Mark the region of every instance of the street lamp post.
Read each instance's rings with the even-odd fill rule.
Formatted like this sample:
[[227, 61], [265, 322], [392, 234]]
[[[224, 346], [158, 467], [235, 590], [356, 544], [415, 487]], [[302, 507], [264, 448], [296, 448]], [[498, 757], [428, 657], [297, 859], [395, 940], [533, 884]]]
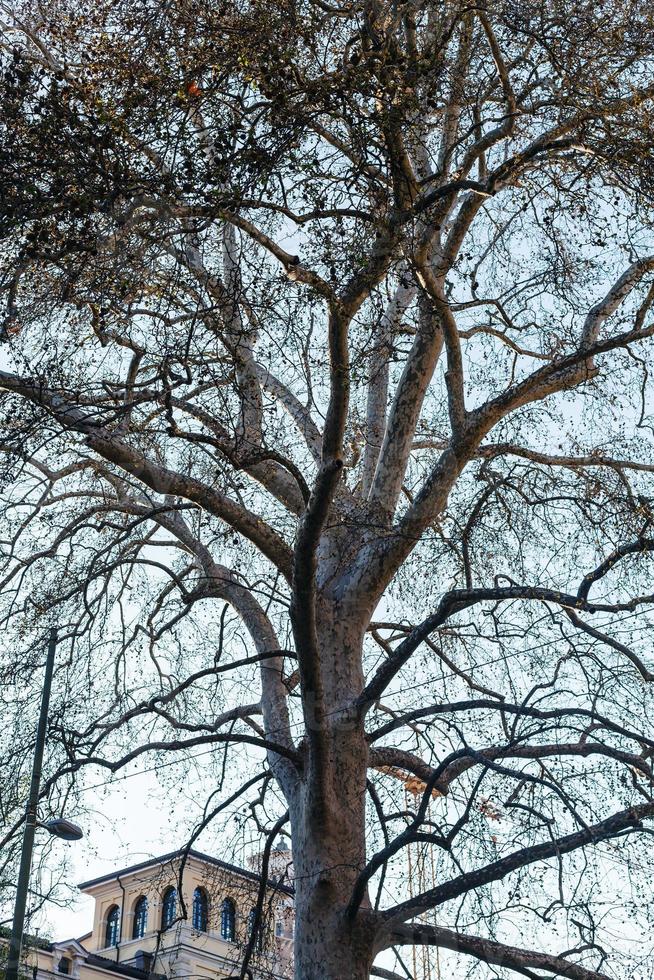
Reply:
[[52, 834], [70, 840], [82, 838], [82, 832], [76, 825], [62, 819], [54, 819], [40, 825], [37, 819], [37, 809], [45, 741], [55, 653], [57, 638], [56, 629], [50, 631], [38, 726], [29, 793], [26, 809], [20, 866], [5, 980], [17, 980], [21, 954], [23, 931], [36, 826], [42, 826]]

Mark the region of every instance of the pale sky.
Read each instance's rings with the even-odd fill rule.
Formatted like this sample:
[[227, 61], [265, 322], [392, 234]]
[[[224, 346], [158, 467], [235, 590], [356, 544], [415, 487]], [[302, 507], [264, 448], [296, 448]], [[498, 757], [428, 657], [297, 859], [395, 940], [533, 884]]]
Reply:
[[[176, 849], [185, 843], [171, 826], [170, 813], [160, 803], [161, 789], [151, 773], [132, 775], [116, 781], [114, 786], [93, 788], [107, 779], [101, 771], [95, 777], [88, 779], [89, 788], [84, 792], [85, 801], [97, 811], [96, 817], [84, 815], [78, 821], [86, 836], [80, 841], [68, 843], [57, 840], [56, 849], [64, 848], [70, 865], [69, 882], [74, 885], [139, 861]], [[46, 914], [39, 917], [39, 933], [57, 939], [81, 936], [92, 927], [94, 901], [91, 897], [79, 893], [70, 909], [63, 909], [50, 904]]]

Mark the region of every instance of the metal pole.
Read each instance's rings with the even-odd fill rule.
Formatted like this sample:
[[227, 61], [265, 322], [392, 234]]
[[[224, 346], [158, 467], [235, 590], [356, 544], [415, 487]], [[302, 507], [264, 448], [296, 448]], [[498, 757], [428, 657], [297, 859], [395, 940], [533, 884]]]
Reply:
[[17, 980], [21, 954], [22, 940], [37, 817], [37, 807], [47, 726], [48, 713], [57, 637], [55, 628], [50, 631], [40, 712], [33, 763], [29, 795], [26, 811], [20, 866], [5, 980]]

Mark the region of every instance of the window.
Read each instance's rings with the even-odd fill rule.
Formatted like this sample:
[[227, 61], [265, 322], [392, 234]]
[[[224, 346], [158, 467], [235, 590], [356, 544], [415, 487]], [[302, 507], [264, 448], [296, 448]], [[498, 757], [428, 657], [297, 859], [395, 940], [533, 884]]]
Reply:
[[176, 916], [176, 901], [177, 893], [175, 888], [169, 887], [164, 894], [162, 904], [162, 909], [161, 928], [165, 930], [171, 926]]
[[105, 947], [110, 947], [118, 945], [119, 939], [120, 913], [117, 905], [112, 905], [107, 913], [105, 935]]
[[226, 898], [222, 903], [221, 914], [221, 938], [227, 941], [233, 942], [235, 938], [235, 927], [236, 911], [234, 902], [230, 898]]
[[133, 939], [142, 938], [145, 934], [147, 926], [148, 903], [145, 896], [141, 896], [134, 905], [134, 914], [132, 936]]
[[[251, 938], [255, 926], [256, 914], [256, 909], [252, 908], [249, 913], [247, 923], [248, 938]], [[259, 923], [257, 933], [257, 935], [254, 947], [257, 952], [261, 952], [263, 948], [263, 927], [262, 923]]]
[[66, 957], [62, 957], [59, 961], [57, 969], [60, 974], [70, 975], [70, 971], [71, 963], [70, 959]]
[[206, 931], [208, 922], [208, 902], [207, 895], [204, 889], [198, 887], [194, 890], [193, 899], [193, 909], [192, 924], [194, 930], [201, 931]]

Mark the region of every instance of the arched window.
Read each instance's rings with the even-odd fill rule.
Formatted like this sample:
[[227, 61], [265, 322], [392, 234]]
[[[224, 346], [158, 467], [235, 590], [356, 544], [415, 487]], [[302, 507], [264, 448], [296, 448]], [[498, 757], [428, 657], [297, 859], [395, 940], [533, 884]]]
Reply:
[[221, 912], [221, 937], [223, 940], [233, 942], [235, 938], [235, 930], [236, 910], [234, 902], [230, 898], [226, 898], [222, 903]]
[[208, 923], [208, 902], [207, 895], [204, 889], [198, 887], [194, 890], [193, 897], [193, 908], [192, 925], [194, 930], [201, 931], [206, 931]]
[[161, 928], [164, 930], [170, 927], [175, 919], [176, 915], [176, 903], [177, 893], [175, 887], [170, 887], [164, 892], [162, 906]]
[[107, 913], [105, 935], [105, 947], [111, 947], [118, 945], [119, 937], [120, 913], [117, 905], [112, 905]]
[[134, 914], [132, 934], [132, 939], [142, 938], [145, 934], [147, 927], [148, 901], [145, 896], [140, 896], [136, 902], [134, 908]]

